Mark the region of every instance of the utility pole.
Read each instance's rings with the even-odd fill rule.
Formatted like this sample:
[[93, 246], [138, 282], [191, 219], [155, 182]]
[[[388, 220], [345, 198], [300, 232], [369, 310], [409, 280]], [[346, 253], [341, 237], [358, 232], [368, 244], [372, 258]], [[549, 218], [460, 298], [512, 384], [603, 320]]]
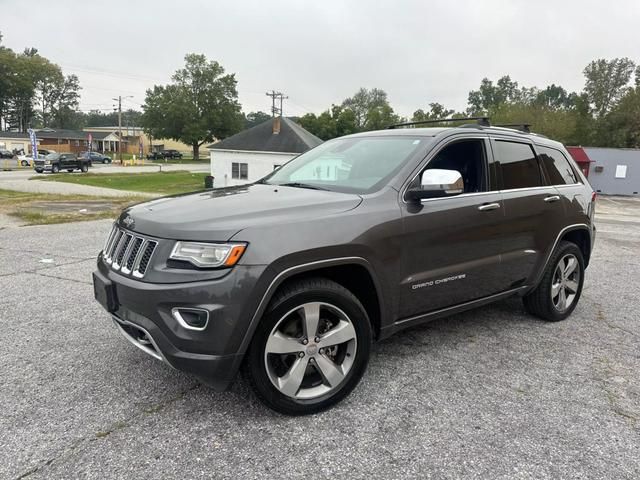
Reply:
[[283, 99], [287, 99], [290, 97], [284, 95], [283, 93], [279, 93], [280, 105], [280, 109], [279, 114], [280, 112], [280, 116], [283, 116]]
[[266, 92], [266, 95], [271, 97], [272, 99], [272, 108], [271, 110], [272, 114], [272, 118], [276, 116], [277, 111], [276, 102], [276, 98], [278, 98], [281, 94], [273, 90], [270, 92]]
[[[271, 110], [272, 114], [272, 118], [277, 115], [282, 117], [283, 109], [283, 100], [290, 97], [286, 96], [281, 92], [276, 92], [274, 89], [270, 92], [266, 92], [266, 95], [272, 98], [272, 108]], [[280, 104], [280, 108], [276, 107], [276, 99], [279, 99]]]
[[123, 97], [118, 95], [118, 98], [113, 98], [114, 101], [118, 101], [118, 109], [117, 107], [118, 117], [118, 148], [119, 160], [121, 165], [123, 164], [122, 149], [122, 98], [133, 98], [133, 96], [127, 96]]

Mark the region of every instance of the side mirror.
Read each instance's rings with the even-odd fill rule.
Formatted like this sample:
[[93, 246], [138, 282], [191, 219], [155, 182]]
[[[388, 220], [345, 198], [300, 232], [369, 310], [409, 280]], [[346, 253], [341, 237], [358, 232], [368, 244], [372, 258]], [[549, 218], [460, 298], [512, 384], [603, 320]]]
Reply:
[[417, 200], [431, 198], [443, 197], [461, 194], [464, 190], [464, 184], [462, 176], [457, 170], [433, 169], [429, 169], [424, 171], [421, 177], [419, 186], [411, 187], [407, 192], [408, 199]]

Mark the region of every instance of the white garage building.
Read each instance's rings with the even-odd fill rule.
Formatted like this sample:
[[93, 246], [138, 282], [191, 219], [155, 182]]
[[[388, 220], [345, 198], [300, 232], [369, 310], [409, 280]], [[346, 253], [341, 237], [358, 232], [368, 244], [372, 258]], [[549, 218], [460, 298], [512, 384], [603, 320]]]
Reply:
[[214, 144], [208, 146], [211, 162], [211, 174], [214, 178], [214, 188], [250, 183], [258, 180], [296, 156], [320, 144], [322, 140], [309, 132], [289, 118], [285, 117], [275, 117]]

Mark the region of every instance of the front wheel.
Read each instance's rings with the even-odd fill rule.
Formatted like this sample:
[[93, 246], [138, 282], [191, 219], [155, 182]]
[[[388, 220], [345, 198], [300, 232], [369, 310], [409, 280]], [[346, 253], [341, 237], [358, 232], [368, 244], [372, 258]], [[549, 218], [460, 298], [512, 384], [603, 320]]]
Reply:
[[59, 166], [57, 165], [53, 165], [52, 168], [52, 173], [54, 173], [54, 174], [59, 172]]
[[580, 298], [583, 286], [585, 266], [582, 252], [574, 243], [562, 240], [550, 258], [540, 283], [535, 290], [523, 297], [523, 301], [525, 308], [528, 312], [548, 321], [558, 321], [566, 319], [574, 310]]
[[372, 338], [372, 330], [366, 311], [358, 299], [349, 291], [333, 281], [321, 277], [301, 281], [282, 289], [271, 302], [256, 331], [243, 366], [245, 376], [258, 397], [269, 407], [284, 414], [295, 415], [311, 414], [328, 408], [346, 397], [356, 386], [366, 370], [370, 353]]
[[87, 173], [88, 171], [88, 165], [86, 164], [82, 164], [80, 168], [80, 169], [82, 173]]
[[36, 173], [43, 173], [43, 169], [35, 169]]

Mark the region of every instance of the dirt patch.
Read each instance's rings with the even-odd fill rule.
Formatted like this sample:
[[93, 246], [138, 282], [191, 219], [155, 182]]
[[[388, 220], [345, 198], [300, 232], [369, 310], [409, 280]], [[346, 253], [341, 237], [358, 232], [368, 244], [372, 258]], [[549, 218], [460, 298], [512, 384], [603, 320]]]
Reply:
[[27, 210], [50, 214], [66, 214], [79, 213], [92, 214], [101, 213], [114, 210], [120, 204], [116, 202], [99, 200], [84, 200], [80, 201], [33, 201], [27, 206], [23, 207], [19, 207], [19, 210]]

